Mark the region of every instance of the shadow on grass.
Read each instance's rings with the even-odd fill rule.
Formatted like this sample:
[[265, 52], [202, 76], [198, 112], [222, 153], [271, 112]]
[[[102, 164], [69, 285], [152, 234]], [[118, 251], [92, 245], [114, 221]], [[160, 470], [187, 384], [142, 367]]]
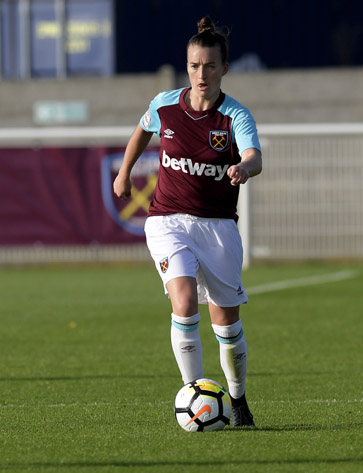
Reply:
[[[334, 374], [334, 375], [341, 374], [345, 374], [345, 371], [339, 371], [332, 369], [333, 370], [319, 371], [310, 371], [306, 372], [300, 371], [296, 371], [264, 372], [257, 372], [249, 371], [247, 376], [250, 378], [259, 378], [288, 377], [312, 377], [329, 375]], [[222, 377], [223, 373], [209, 373], [208, 377], [212, 379], [217, 379]]]
[[239, 428], [228, 427], [223, 430], [219, 432], [219, 435], [236, 433], [241, 432], [249, 432], [253, 433], [266, 432], [295, 432], [312, 431], [310, 432], [319, 431], [340, 431], [361, 429], [363, 425], [361, 422], [348, 422], [345, 424], [324, 425], [318, 424], [294, 424], [278, 426], [264, 426], [260, 427], [252, 428], [245, 427]]
[[301, 459], [279, 460], [242, 460], [227, 462], [223, 461], [190, 461], [186, 462], [182, 461], [139, 462], [125, 461], [95, 462], [47, 462], [25, 463], [18, 463], [0, 464], [0, 470], [24, 469], [57, 468], [72, 469], [70, 468], [123, 467], [138, 467], [142, 468], [153, 467], [178, 467], [187, 466], [191, 468], [196, 467], [220, 466], [225, 467], [229, 465], [292, 465], [310, 464], [314, 465], [325, 464], [340, 464], [359, 463], [363, 462], [363, 457], [358, 458], [316, 459]]
[[[13, 376], [4, 377], [0, 377], [0, 382], [22, 382], [65, 381], [96, 380], [109, 379], [169, 379], [181, 379], [178, 373], [171, 375], [157, 373], [153, 374], [137, 374], [131, 373], [133, 374], [97, 375], [88, 375], [66, 376], [21, 376], [11, 377]], [[247, 376], [252, 377], [296, 376], [320, 376], [330, 374], [330, 372], [307, 372], [309, 373], [299, 372], [273, 373], [260, 373], [252, 372]], [[221, 373], [212, 373], [208, 375], [210, 379], [217, 379], [221, 377]]]
[[245, 427], [239, 428], [235, 428], [231, 427], [223, 430], [221, 433], [242, 432], [275, 432], [310, 431], [322, 430], [322, 426], [318, 425], [300, 424], [290, 424], [292, 425], [274, 426], [267, 426], [252, 428]]

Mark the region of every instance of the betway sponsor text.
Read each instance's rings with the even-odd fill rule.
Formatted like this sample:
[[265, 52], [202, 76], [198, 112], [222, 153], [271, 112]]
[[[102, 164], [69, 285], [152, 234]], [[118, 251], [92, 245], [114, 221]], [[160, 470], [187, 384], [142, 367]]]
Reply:
[[220, 181], [224, 177], [229, 167], [228, 163], [224, 166], [193, 162], [190, 158], [182, 158], [178, 159], [169, 157], [164, 150], [162, 160], [162, 166], [166, 168], [170, 167], [176, 171], [181, 171], [188, 174], [192, 175], [196, 175], [200, 176], [204, 174], [206, 176], [213, 177], [215, 181]]

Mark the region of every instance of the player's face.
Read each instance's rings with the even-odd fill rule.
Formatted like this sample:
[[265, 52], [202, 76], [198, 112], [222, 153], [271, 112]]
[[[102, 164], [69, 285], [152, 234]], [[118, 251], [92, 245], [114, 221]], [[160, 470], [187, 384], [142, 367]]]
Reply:
[[204, 47], [196, 45], [190, 45], [188, 49], [187, 60], [187, 69], [192, 89], [192, 93], [197, 97], [203, 100], [216, 101], [219, 95], [222, 77], [228, 71], [228, 64], [223, 64], [219, 45], [212, 47]]

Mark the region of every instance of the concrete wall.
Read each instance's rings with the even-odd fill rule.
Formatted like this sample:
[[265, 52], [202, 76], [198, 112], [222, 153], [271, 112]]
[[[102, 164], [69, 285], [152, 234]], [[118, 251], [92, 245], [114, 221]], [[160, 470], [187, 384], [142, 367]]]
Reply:
[[229, 93], [250, 108], [259, 123], [354, 122], [363, 122], [363, 68], [357, 69], [333, 69], [266, 72], [240, 75], [230, 74], [225, 77], [224, 88]]
[[175, 79], [173, 70], [168, 67], [164, 67], [156, 74], [124, 75], [112, 78], [79, 78], [63, 80], [36, 80], [12, 82], [0, 81], [0, 128], [15, 127], [30, 127], [35, 125], [33, 118], [33, 107], [36, 102], [43, 101], [83, 101], [88, 104], [89, 112], [89, 120], [81, 125], [96, 126], [118, 126], [123, 125], [128, 126], [136, 124], [147, 108], [149, 102], [159, 91], [171, 89], [175, 86]]
[[[228, 73], [223, 80], [223, 90], [250, 108], [258, 123], [359, 122], [363, 122], [363, 67], [349, 69], [333, 69]], [[188, 85], [188, 80], [186, 74], [176, 77], [172, 68], [165, 66], [155, 74], [125, 75], [109, 79], [101, 78], [80, 78], [63, 81], [55, 80], [37, 80], [13, 82], [1, 81], [0, 86], [0, 128], [36, 126], [33, 119], [33, 104], [38, 101], [85, 101], [89, 108], [89, 119], [82, 125], [97, 126], [106, 126], [135, 125], [146, 109], [150, 100], [160, 91]]]

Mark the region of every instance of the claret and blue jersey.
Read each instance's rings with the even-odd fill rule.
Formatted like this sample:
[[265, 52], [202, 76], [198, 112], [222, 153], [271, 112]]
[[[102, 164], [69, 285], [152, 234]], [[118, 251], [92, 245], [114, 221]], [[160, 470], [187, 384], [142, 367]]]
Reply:
[[227, 95], [221, 92], [219, 98], [212, 108], [205, 111], [196, 111], [188, 108], [185, 101], [185, 96], [189, 89], [185, 88], [161, 93], [151, 102], [148, 110], [140, 120], [140, 124], [145, 131], [152, 132], [160, 136], [160, 168], [153, 200], [150, 206], [149, 215], [166, 215], [176, 213], [184, 213], [209, 218], [236, 218], [236, 210], [239, 186], [232, 186], [227, 173], [228, 167], [241, 161], [241, 152], [249, 148], [260, 148], [255, 122], [249, 110]]

